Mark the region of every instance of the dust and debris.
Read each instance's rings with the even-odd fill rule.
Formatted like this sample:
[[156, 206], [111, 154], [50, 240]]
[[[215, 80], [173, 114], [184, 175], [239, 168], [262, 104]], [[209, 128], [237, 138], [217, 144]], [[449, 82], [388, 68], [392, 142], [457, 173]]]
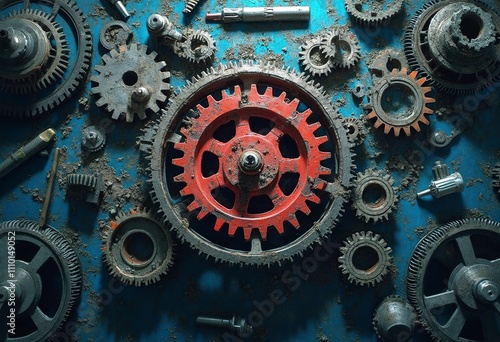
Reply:
[[492, 176], [492, 172], [493, 168], [490, 163], [486, 162], [482, 163], [480, 163], [480, 167], [484, 175], [491, 179]]
[[418, 151], [410, 150], [405, 154], [406, 158], [401, 155], [392, 155], [386, 162], [386, 168], [391, 171], [398, 171], [404, 173], [405, 175], [401, 180], [397, 189], [400, 199], [407, 199], [413, 206], [416, 201], [416, 191], [417, 193], [416, 185], [424, 166], [421, 160], [418, 156]]
[[480, 178], [475, 178], [471, 177], [469, 181], [467, 182], [466, 186], [469, 187], [474, 186], [478, 183], [483, 183], [483, 180]]
[[82, 97], [78, 100], [79, 106], [80, 104], [81, 108], [82, 106], [84, 111], [89, 111], [90, 109], [90, 102], [89, 98], [83, 97]]
[[467, 218], [490, 218], [491, 220], [491, 217], [486, 215], [480, 210], [476, 208], [471, 208], [469, 209], [465, 209], [465, 213], [464, 217]]
[[419, 226], [418, 225], [415, 229], [415, 232], [418, 237], [420, 237], [426, 234], [439, 226], [439, 224], [431, 218], [428, 218], [426, 222], [426, 223], [425, 227]]
[[452, 160], [454, 161], [451, 161], [451, 166], [453, 170], [453, 172], [458, 172], [460, 168], [461, 164], [461, 161], [456, 160]]
[[103, 6], [95, 5], [94, 5], [91, 12], [87, 14], [89, 17], [94, 18], [94, 19], [98, 17], [104, 19], [108, 18], [109, 16], [108, 12], [106, 10]]
[[64, 126], [60, 128], [61, 134], [62, 135], [62, 139], [64, 139], [68, 138], [71, 134], [73, 130], [74, 129], [70, 126]]

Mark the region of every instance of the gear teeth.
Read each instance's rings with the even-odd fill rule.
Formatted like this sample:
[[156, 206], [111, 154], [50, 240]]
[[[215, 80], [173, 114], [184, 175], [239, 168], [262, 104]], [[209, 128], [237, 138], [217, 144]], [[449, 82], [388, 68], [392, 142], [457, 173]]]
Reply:
[[347, 12], [355, 21], [358, 25], [367, 26], [377, 27], [385, 25], [395, 16], [402, 10], [403, 0], [396, 0], [387, 5], [387, 9], [367, 10], [360, 10], [356, 5], [360, 3], [353, 0], [345, 0], [345, 5]]
[[330, 58], [322, 51], [321, 46], [321, 39], [315, 38], [301, 46], [301, 50], [299, 54], [299, 61], [304, 70], [308, 72], [313, 76], [328, 76], [332, 72], [333, 68], [333, 64]]

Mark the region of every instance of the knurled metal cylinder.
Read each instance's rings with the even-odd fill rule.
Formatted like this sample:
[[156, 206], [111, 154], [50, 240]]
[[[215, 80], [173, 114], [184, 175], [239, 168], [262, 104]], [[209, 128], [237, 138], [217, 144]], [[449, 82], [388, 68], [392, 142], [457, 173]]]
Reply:
[[431, 193], [435, 198], [439, 198], [446, 195], [463, 191], [464, 187], [464, 182], [462, 176], [456, 172], [442, 179], [437, 180], [432, 182], [430, 188]]
[[438, 180], [446, 177], [449, 176], [449, 169], [447, 165], [439, 161], [436, 161], [432, 169], [433, 176], [434, 180]]

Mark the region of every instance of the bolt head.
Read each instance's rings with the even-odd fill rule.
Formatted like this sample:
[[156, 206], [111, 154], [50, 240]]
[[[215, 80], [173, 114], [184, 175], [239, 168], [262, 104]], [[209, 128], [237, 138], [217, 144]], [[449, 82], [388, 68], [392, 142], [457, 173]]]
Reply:
[[159, 14], [153, 14], [148, 18], [147, 22], [147, 26], [148, 30], [149, 30], [156, 33], [161, 31], [164, 28], [165, 24], [165, 18]]
[[254, 150], [248, 150], [243, 153], [240, 158], [239, 162], [239, 166], [242, 172], [249, 175], [253, 175], [258, 173], [262, 170], [263, 166], [263, 159], [259, 152]]
[[500, 294], [500, 290], [497, 284], [489, 280], [484, 280], [480, 282], [479, 282], [476, 288], [476, 297], [483, 302], [487, 303], [491, 303], [495, 302], [498, 298]]

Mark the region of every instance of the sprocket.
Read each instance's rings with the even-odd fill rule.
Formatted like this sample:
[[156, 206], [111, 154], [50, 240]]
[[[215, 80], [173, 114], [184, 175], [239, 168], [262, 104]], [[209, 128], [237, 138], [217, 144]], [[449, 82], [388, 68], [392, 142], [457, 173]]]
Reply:
[[[142, 149], [150, 151], [153, 198], [180, 237], [205, 254], [226, 262], [259, 265], [272, 263], [287, 259], [302, 251], [330, 231], [341, 214], [352, 175], [352, 156], [340, 116], [331, 114], [332, 108], [325, 94], [311, 82], [291, 71], [279, 69], [269, 64], [227, 64], [203, 73], [171, 99], [170, 106], [153, 128], [153, 132], [144, 134]], [[333, 166], [330, 154], [335, 157], [337, 164]], [[323, 147], [329, 146], [330, 153], [324, 152]], [[307, 145], [301, 133], [308, 137]], [[296, 211], [306, 213], [297, 216]]]
[[162, 61], [156, 61], [158, 55], [155, 51], [148, 53], [147, 46], [133, 43], [128, 45], [122, 45], [117, 49], [111, 50], [109, 55], [103, 55], [101, 64], [94, 66], [98, 74], [91, 77], [92, 85], [91, 93], [97, 97], [96, 105], [105, 109], [112, 114], [112, 118], [116, 120], [123, 118], [128, 122], [132, 122], [135, 116], [142, 120], [147, 118], [146, 112], [157, 113], [160, 109], [160, 105], [166, 103], [167, 95], [171, 91], [170, 82], [170, 72], [166, 71], [166, 63]]
[[384, 1], [350, 0], [345, 0], [345, 7], [350, 16], [354, 18], [357, 23], [366, 26], [380, 26], [386, 24], [397, 14], [402, 10], [403, 0]]

